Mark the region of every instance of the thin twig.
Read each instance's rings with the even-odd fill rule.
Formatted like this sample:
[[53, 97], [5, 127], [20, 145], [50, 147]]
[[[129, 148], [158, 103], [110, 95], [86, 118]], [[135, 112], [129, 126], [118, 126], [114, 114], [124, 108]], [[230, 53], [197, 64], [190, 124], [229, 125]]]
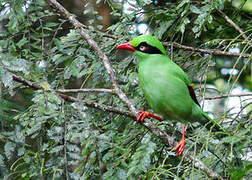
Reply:
[[71, 102], [79, 102], [83, 104], [85, 106], [98, 109], [104, 111], [112, 112], [118, 114], [130, 117], [130, 118], [134, 118], [135, 120], [136, 116], [131, 112], [127, 111], [115, 108], [115, 107], [104, 105], [98, 103], [92, 102], [86, 102], [76, 98], [69, 96], [68, 96], [64, 94], [59, 94], [61, 98], [62, 98], [66, 101]]
[[216, 9], [219, 14], [232, 26], [235, 28], [233, 29], [235, 29], [241, 34], [244, 39], [247, 39], [248, 38], [242, 29], [236, 24], [232, 21], [233, 20], [229, 18], [225, 13], [218, 9]]
[[[63, 94], [64, 90], [61, 91], [63, 92], [57, 92], [58, 95], [66, 101], [69, 102], [80, 102], [84, 105], [88, 107], [95, 108], [104, 111], [112, 112], [118, 114], [130, 117], [131, 118], [135, 118], [135, 115], [132, 113], [128, 111], [123, 110], [115, 108], [115, 107], [104, 105], [98, 103], [92, 102], [86, 102], [76, 98]], [[35, 83], [25, 79], [24, 78], [19, 76], [12, 73], [11, 74], [12, 76], [14, 81], [21, 83], [24, 85], [25, 85], [32, 89], [37, 90], [42, 90], [43, 88]], [[99, 91], [100, 90], [96, 89], [97, 90]]]
[[234, 27], [234, 29], [238, 31], [241, 35], [248, 43], [251, 48], [252, 46], [252, 44], [250, 43], [248, 38], [244, 31], [235, 23], [234, 22], [233, 20], [228, 17], [225, 13], [218, 9], [217, 10], [217, 11], [226, 21], [228, 23], [233, 27]]
[[[60, 93], [93, 93], [91, 92], [98, 93], [113, 93], [111, 94], [115, 93], [113, 89], [99, 88], [85, 88], [83, 89], [61, 89], [55, 90], [55, 92]], [[206, 100], [210, 100], [221, 99], [231, 97], [239, 97], [252, 96], [252, 93], [244, 93], [240, 94], [224, 94], [216, 96], [210, 96], [203, 98]]]
[[55, 92], [62, 93], [85, 93], [90, 92], [105, 93], [114, 93], [114, 90], [113, 89], [97, 88], [85, 88], [81, 89], [61, 89], [55, 90]]
[[230, 56], [239, 57], [248, 58], [250, 55], [249, 54], [235, 53], [228, 52], [222, 51], [215, 49], [205, 49], [197, 48], [189, 46], [182, 45], [177, 43], [163, 43], [164, 46], [177, 48], [179, 49], [190, 50], [188, 51], [199, 52], [209, 54], [224, 56]]
[[17, 82], [21, 83], [26, 86], [30, 87], [35, 90], [41, 89], [42, 87], [41, 86], [37, 84], [27, 80], [22, 77], [16, 75], [12, 73], [11, 73], [13, 80]]
[[[207, 49], [197, 48], [195, 47], [182, 45], [177, 43], [173, 43], [163, 42], [163, 46], [175, 48], [180, 49], [182, 49], [195, 52], [199, 52], [213, 55], [226, 56], [240, 57], [247, 58], [251, 55], [250, 54], [242, 53], [234, 53], [223, 51], [216, 49]], [[110, 36], [104, 35], [104, 37], [108, 37], [114, 39], [118, 39], [118, 37], [117, 36], [111, 35]]]
[[[127, 97], [122, 91], [117, 83], [117, 81], [113, 70], [110, 64], [108, 57], [103, 53], [101, 49], [97, 44], [89, 35], [83, 28], [82, 24], [72, 15], [60, 4], [55, 0], [46, 0], [50, 6], [51, 6], [56, 9], [59, 13], [69, 20], [79, 31], [79, 32], [83, 38], [87, 41], [91, 48], [95, 50], [102, 61], [105, 68], [108, 74], [114, 88], [115, 92], [118, 96], [128, 107], [132, 113], [136, 116], [137, 116], [137, 111], [133, 104], [131, 103]], [[145, 127], [149, 129], [151, 131], [157, 136], [161, 138], [165, 144], [169, 146], [169, 147], [174, 146], [175, 142], [174, 138], [169, 136], [168, 134], [160, 129], [148, 119], [146, 119], [144, 123]], [[198, 159], [189, 153], [188, 153], [186, 157], [185, 158], [189, 161], [194, 164], [194, 167], [203, 171], [207, 173], [210, 177], [214, 178], [223, 179], [222, 177], [209, 168]]]
[[[198, 48], [190, 46], [183, 45], [178, 43], [174, 43], [162, 42], [163, 46], [168, 47], [180, 49], [182, 49], [195, 52], [199, 52], [213, 55], [226, 56], [240, 57], [247, 58], [251, 55], [250, 54], [242, 53], [235, 53], [223, 51], [216, 49], [206, 49]], [[104, 34], [103, 37], [108, 37], [114, 39], [118, 39], [118, 37], [117, 36]]]
[[212, 100], [225, 98], [232, 97], [241, 97], [248, 96], [252, 96], [252, 93], [244, 93], [242, 94], [225, 94], [217, 96], [207, 97], [203, 98], [206, 100]]

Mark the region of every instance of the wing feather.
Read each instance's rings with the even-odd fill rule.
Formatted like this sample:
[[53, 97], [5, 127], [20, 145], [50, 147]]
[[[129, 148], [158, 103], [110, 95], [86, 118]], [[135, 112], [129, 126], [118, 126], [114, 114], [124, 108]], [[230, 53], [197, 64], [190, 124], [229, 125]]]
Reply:
[[192, 86], [188, 85], [187, 86], [187, 87], [189, 91], [191, 97], [196, 104], [200, 107], [200, 105], [196, 97], [195, 91], [194, 90]]

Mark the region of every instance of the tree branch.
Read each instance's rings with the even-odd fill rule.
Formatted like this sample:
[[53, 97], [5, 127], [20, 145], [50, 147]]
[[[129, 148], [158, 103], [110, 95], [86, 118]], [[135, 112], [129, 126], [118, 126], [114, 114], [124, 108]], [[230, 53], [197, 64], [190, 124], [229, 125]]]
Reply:
[[[163, 46], [169, 47], [173, 47], [178, 49], [182, 49], [195, 52], [199, 52], [209, 54], [223, 56], [229, 56], [240, 57], [247, 58], [251, 55], [250, 54], [242, 53], [234, 53], [223, 51], [216, 49], [207, 49], [197, 48], [195, 47], [182, 45], [177, 43], [173, 43], [163, 42]], [[118, 37], [113, 35], [107, 36], [108, 35], [104, 35], [104, 37], [108, 37], [114, 39], [118, 39]]]
[[[182, 49], [195, 52], [199, 52], [209, 54], [223, 56], [227, 56], [240, 57], [247, 58], [251, 55], [250, 54], [242, 53], [234, 53], [223, 51], [216, 49], [208, 49], [196, 48], [196, 47], [181, 45], [183, 44], [174, 43], [162, 42], [163, 46], [168, 47], [173, 47], [178, 49]], [[118, 39], [118, 37], [113, 35], [104, 34], [103, 37], [108, 37], [114, 39]]]
[[132, 113], [128, 111], [123, 110], [115, 108], [111, 106], [103, 105], [98, 103], [92, 102], [86, 102], [76, 98], [69, 96], [68, 96], [64, 94], [60, 94], [58, 95], [66, 101], [69, 102], [80, 102], [84, 105], [88, 107], [99, 109], [99, 110], [106, 111], [122, 115], [127, 116], [131, 118], [135, 118], [135, 115]]
[[246, 35], [242, 29], [236, 24], [232, 21], [233, 20], [229, 18], [225, 13], [218, 9], [216, 9], [219, 14], [233, 27], [235, 28], [233, 29], [235, 29], [241, 34], [243, 38], [247, 40], [248, 37]]
[[[63, 94], [58, 92], [58, 95], [63, 99], [68, 102], [79, 102], [88, 107], [99, 109], [99, 110], [106, 111], [122, 115], [127, 116], [135, 120], [136, 119], [136, 115], [134, 113], [127, 111], [115, 108], [111, 106], [103, 105], [98, 103], [92, 102], [86, 102], [76, 98]], [[223, 178], [216, 173], [205, 165], [198, 159], [190, 153], [187, 153], [185, 159], [190, 162], [194, 164], [195, 168], [196, 168], [205, 172], [212, 178], [223, 179]], [[144, 126], [147, 128], [151, 131], [157, 136], [161, 138], [165, 144], [171, 147], [175, 146], [176, 143], [173, 137], [171, 137], [164, 132], [159, 129], [156, 125], [151, 122], [148, 124]], [[23, 84], [35, 90], [39, 90], [44, 88], [30, 81], [23, 78], [12, 73], [11, 73], [15, 81]], [[90, 90], [86, 91], [85, 90], [81, 92], [91, 92], [89, 91]], [[149, 121], [151, 120], [147, 119], [145, 119]]]
[[[60, 93], [93, 93], [91, 92], [98, 93], [113, 93], [111, 94], [115, 93], [113, 89], [99, 88], [85, 88], [83, 89], [61, 89], [55, 90], [55, 92]], [[210, 100], [221, 99], [231, 97], [237, 97], [252, 96], [252, 93], [245, 93], [241, 94], [225, 94], [214, 96], [212, 96], [204, 97], [205, 100]]]
[[82, 89], [61, 89], [55, 90], [55, 92], [62, 93], [85, 93], [90, 92], [105, 93], [114, 93], [114, 90], [113, 89], [97, 88], [86, 88]]
[[35, 90], [42, 89], [42, 87], [41, 86], [34, 83], [23, 78], [12, 73], [10, 73], [12, 76], [14, 81], [21, 83], [24, 85], [29, 87]]
[[[110, 62], [107, 56], [103, 53], [101, 49], [97, 44], [88, 34], [83, 28], [82, 24], [72, 15], [62, 6], [55, 0], [45, 0], [62, 15], [70, 21], [79, 31], [79, 32], [83, 38], [87, 41], [91, 48], [95, 50], [102, 61], [111, 81], [116, 94], [117, 94], [120, 99], [126, 104], [135, 117], [137, 116], [137, 111], [133, 104], [131, 103], [127, 97], [122, 91], [117, 83], [117, 81], [113, 70], [110, 64]], [[148, 119], [147, 118], [143, 124], [157, 136], [161, 138], [165, 144], [169, 146], [170, 147], [175, 145], [175, 141], [173, 137], [171, 137], [165, 132], [160, 129]], [[188, 153], [186, 159], [192, 163], [193, 163], [195, 168], [199, 169], [207, 173], [210, 177], [215, 178], [222, 179], [222, 177], [220, 176], [212, 170], [203, 164], [200, 160]]]
[[[135, 118], [135, 115], [132, 113], [131, 112], [115, 108], [115, 107], [104, 105], [98, 103], [92, 102], [85, 102], [79, 99], [63, 94], [61, 93], [74, 92], [78, 92], [74, 90], [56, 90], [57, 94], [66, 101], [69, 102], [80, 102], [84, 105], [88, 107], [99, 109], [99, 110], [111, 112], [119, 114], [130, 117], [131, 118]], [[35, 83], [25, 79], [24, 78], [19, 76], [12, 73], [11, 74], [12, 76], [14, 81], [21, 83], [35, 90], [42, 90], [43, 88], [39, 85], [35, 84]], [[83, 92], [107, 92], [111, 93], [114, 91], [110, 89], [77, 89], [78, 91]]]
[[232, 97], [241, 97], [248, 96], [252, 96], [252, 93], [244, 93], [242, 94], [225, 94], [217, 96], [207, 97], [203, 98], [206, 100], [212, 100], [225, 98]]
[[218, 9], [217, 10], [217, 11], [226, 21], [228, 23], [233, 27], [234, 27], [234, 29], [238, 31], [241, 35], [248, 43], [250, 46], [251, 48], [252, 46], [252, 45], [249, 41], [248, 37], [245, 33], [238, 25], [233, 22], [235, 21], [231, 21], [233, 20], [229, 18], [225, 13]]
[[215, 49], [204, 49], [192, 47], [191, 46], [187, 46], [175, 43], [163, 43], [163, 45], [168, 47], [172, 47], [172, 46], [179, 49], [190, 50], [188, 51], [199, 52], [209, 54], [224, 56], [229, 56], [240, 57], [247, 58], [251, 55], [249, 54], [233, 53], [222, 51]]

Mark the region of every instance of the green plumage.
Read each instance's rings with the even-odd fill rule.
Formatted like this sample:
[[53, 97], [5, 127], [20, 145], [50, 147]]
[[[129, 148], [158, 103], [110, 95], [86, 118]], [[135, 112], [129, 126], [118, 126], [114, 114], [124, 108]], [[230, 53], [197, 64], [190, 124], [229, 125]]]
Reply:
[[150, 35], [141, 35], [143, 36], [139, 36], [135, 38], [130, 41], [130, 45], [133, 47], [137, 47], [140, 43], [145, 42], [151, 46], [158, 48], [165, 56], [166, 54], [165, 49], [160, 41], [154, 37]]
[[139, 83], [143, 91], [145, 96], [148, 103], [155, 112], [161, 114], [170, 119], [176, 119], [181, 121], [188, 120], [193, 121], [193, 109], [198, 109], [193, 106], [198, 106], [193, 101], [190, 96], [189, 92], [186, 86], [186, 76], [183, 75], [183, 71], [167, 57], [163, 55], [155, 54], [150, 55], [149, 54], [147, 58], [143, 58], [143, 53], [137, 51], [137, 57], [139, 61], [138, 75], [139, 79]]
[[[139, 62], [138, 65], [138, 74], [140, 87], [141, 87], [148, 103], [155, 113], [157, 113], [168, 119], [180, 121], [182, 123], [198, 121], [209, 129], [221, 132], [218, 136], [219, 138], [225, 137], [228, 133], [218, 124], [207, 115], [200, 107], [190, 81], [184, 71], [169, 58], [166, 55], [165, 49], [160, 41], [154, 37], [149, 35], [143, 35], [135, 38], [128, 43], [125, 43], [117, 46], [116, 49], [134, 51]], [[177, 151], [177, 156], [181, 155], [185, 146], [185, 128], [182, 124], [182, 138], [172, 150]], [[160, 121], [163, 119], [158, 116], [154, 115], [146, 111], [139, 110], [136, 120], [139, 122], [144, 121], [145, 118], [150, 117], [154, 118]]]
[[[144, 42], [151, 46], [156, 48], [160, 50], [163, 54], [151, 54], [135, 50], [136, 56], [139, 62], [138, 67], [138, 71], [139, 83], [144, 93], [146, 99], [151, 108], [157, 113], [169, 119], [177, 120], [183, 122], [193, 122], [197, 121], [203, 124], [207, 123], [212, 120], [201, 109], [195, 102], [192, 98], [188, 89], [188, 86], [191, 86], [191, 83], [184, 71], [169, 58], [166, 55], [165, 50], [161, 42], [152, 36], [148, 35], [143, 35], [137, 37], [130, 41], [130, 45], [135, 48], [140, 45]], [[220, 126], [217, 127], [216, 130], [219, 130]]]

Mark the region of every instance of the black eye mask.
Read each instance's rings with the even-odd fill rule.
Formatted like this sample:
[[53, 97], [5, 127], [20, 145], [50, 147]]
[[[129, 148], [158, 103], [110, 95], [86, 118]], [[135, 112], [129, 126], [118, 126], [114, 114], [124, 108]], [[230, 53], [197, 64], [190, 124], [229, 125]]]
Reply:
[[[135, 49], [142, 52], [150, 54], [164, 54], [157, 48], [149, 45], [145, 42], [143, 42], [139, 44]], [[140, 47], [143, 46], [146, 48], [144, 50], [140, 50]]]

